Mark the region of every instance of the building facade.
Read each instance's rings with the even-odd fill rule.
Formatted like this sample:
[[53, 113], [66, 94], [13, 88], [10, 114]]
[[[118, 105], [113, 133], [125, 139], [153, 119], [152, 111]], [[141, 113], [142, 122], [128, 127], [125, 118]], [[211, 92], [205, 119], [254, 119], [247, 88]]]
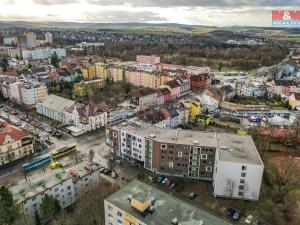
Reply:
[[12, 187], [11, 190], [15, 198], [20, 204], [24, 214], [27, 218], [34, 221], [35, 217], [35, 213], [40, 210], [40, 205], [45, 195], [51, 196], [58, 200], [62, 209], [63, 209], [73, 204], [80, 195], [87, 191], [92, 190], [99, 185], [100, 181], [99, 167], [93, 165], [89, 165], [88, 162], [84, 162], [71, 167], [64, 170], [60, 169], [57, 169], [53, 171], [47, 171], [43, 177], [35, 175], [30, 177], [30, 181], [25, 180], [21, 180], [17, 185]]
[[[108, 128], [107, 144], [123, 158], [140, 163], [146, 169], [155, 173], [173, 176], [184, 177], [194, 179], [207, 180], [213, 183], [215, 196], [234, 198], [242, 198], [252, 200], [258, 200], [264, 166], [251, 137], [246, 135], [243, 136], [234, 134], [201, 132], [177, 129], [166, 129], [135, 122], [126, 124], [116, 127]], [[236, 171], [230, 172], [234, 167], [243, 168], [248, 167], [248, 173], [244, 174], [240, 170]], [[233, 183], [235, 188], [230, 191], [226, 190], [230, 187], [229, 182]], [[110, 137], [117, 137], [117, 139], [110, 141]], [[118, 144], [115, 143], [119, 140]]]
[[66, 57], [66, 50], [61, 48], [60, 49], [42, 48], [37, 48], [33, 50], [23, 49], [22, 50], [22, 55], [24, 60], [34, 60], [51, 58], [51, 57], [55, 52], [59, 59], [60, 58]]
[[16, 160], [23, 158], [30, 155], [34, 153], [33, 143], [30, 135], [29, 132], [24, 129], [23, 129], [13, 126], [6, 122], [2, 121], [0, 121], [1, 130], [0, 131], [0, 165], [4, 165]]

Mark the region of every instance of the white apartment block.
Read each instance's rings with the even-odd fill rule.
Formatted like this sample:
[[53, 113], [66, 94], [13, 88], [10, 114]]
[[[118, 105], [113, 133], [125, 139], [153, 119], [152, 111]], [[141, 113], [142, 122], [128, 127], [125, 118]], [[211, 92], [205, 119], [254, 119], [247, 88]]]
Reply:
[[37, 82], [29, 82], [17, 81], [19, 82], [10, 83], [9, 86], [9, 91], [10, 95], [8, 97], [12, 100], [19, 104], [23, 105], [28, 108], [33, 108], [37, 103], [42, 101], [44, 99], [48, 92], [47, 88], [44, 84]]
[[160, 62], [160, 57], [158, 56], [153, 55], [149, 56], [145, 55], [137, 55], [136, 58], [137, 63], [140, 64], [149, 64], [153, 65], [161, 63]]
[[48, 32], [45, 33], [45, 38], [46, 42], [51, 43], [53, 43], [53, 37], [52, 33]]
[[226, 135], [217, 135], [217, 141], [219, 146], [215, 158], [215, 164], [213, 181], [214, 191], [214, 195], [217, 197], [225, 197], [254, 200], [258, 200], [260, 192], [261, 183], [264, 169], [264, 165], [257, 151], [254, 143], [251, 138], [247, 138], [248, 136], [231, 135], [228, 139], [228, 134]]
[[33, 50], [22, 49], [22, 55], [24, 60], [34, 60], [51, 58], [51, 56], [55, 53], [57, 54], [58, 58], [66, 57], [66, 50], [61, 48], [60, 49], [42, 48], [37, 48]]
[[29, 219], [34, 220], [35, 212], [40, 210], [40, 205], [44, 196], [47, 195], [51, 196], [57, 199], [60, 203], [61, 208], [63, 209], [74, 203], [81, 194], [98, 186], [100, 182], [99, 166], [91, 165], [87, 162], [83, 162], [67, 169], [58, 169], [52, 170], [48, 169], [42, 176], [38, 174], [27, 177], [27, 180], [22, 180], [16, 185], [11, 188], [14, 197], [21, 205], [24, 215]]
[[17, 37], [4, 37], [3, 40], [3, 44], [6, 45], [17, 45], [18, 44], [18, 40]]

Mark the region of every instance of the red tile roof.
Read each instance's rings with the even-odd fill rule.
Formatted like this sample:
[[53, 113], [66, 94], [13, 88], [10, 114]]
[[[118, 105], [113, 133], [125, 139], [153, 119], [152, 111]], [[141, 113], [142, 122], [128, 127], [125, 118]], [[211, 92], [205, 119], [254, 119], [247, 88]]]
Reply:
[[27, 130], [13, 126], [8, 123], [4, 121], [0, 121], [0, 145], [3, 145], [7, 136], [9, 135], [13, 140], [18, 140], [29, 135], [29, 133]]

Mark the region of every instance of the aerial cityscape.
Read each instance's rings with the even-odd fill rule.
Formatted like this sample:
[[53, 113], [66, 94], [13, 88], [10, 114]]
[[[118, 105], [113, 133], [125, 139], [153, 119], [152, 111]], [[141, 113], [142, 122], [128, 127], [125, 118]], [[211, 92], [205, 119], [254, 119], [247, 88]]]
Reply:
[[300, 10], [298, 0], [279, 1], [185, 0], [139, 0], [118, 1], [104, 0], [0, 0], [0, 225], [300, 225]]

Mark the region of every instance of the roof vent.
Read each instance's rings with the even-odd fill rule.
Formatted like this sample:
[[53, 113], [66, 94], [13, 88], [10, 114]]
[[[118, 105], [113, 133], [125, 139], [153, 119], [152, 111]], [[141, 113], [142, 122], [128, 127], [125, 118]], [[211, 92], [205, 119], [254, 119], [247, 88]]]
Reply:
[[223, 150], [228, 150], [227, 146], [220, 146], [220, 149]]
[[199, 142], [199, 140], [195, 140], [194, 139], [193, 144], [198, 144]]
[[157, 136], [153, 133], [151, 133], [150, 136], [150, 138], [155, 138]]

